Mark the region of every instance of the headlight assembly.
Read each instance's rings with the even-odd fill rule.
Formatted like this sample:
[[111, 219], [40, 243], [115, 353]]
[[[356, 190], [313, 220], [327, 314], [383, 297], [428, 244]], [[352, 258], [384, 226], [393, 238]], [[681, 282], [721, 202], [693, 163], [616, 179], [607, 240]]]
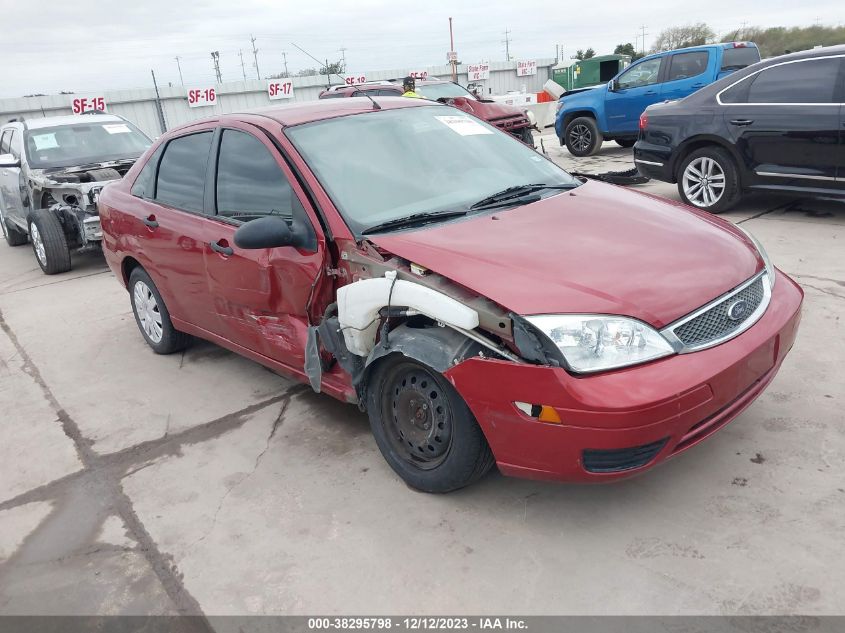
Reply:
[[674, 350], [666, 339], [650, 326], [638, 320], [620, 316], [598, 315], [536, 315], [524, 317], [548, 337], [558, 347], [570, 369], [578, 373], [599, 372], [642, 363], [673, 354]]
[[752, 242], [763, 260], [771, 289], [774, 287], [776, 279], [776, 271], [765, 249], [756, 237], [749, 231], [738, 225], [734, 226], [744, 233]]

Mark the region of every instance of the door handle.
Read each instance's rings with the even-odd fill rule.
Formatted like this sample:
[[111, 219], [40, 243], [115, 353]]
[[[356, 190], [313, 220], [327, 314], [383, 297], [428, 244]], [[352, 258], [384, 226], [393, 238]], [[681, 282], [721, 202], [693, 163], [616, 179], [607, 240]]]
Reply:
[[156, 228], [160, 225], [156, 220], [155, 215], [151, 215], [146, 218], [143, 218], [142, 221], [145, 225], [151, 228]]
[[655, 91], [647, 91], [647, 92], [643, 94], [648, 95], [654, 95], [658, 93]]
[[209, 245], [213, 251], [217, 252], [226, 256], [230, 256], [234, 254], [234, 249], [228, 246], [228, 242], [224, 240], [219, 240], [215, 242], [210, 242]]
[[731, 124], [737, 126], [744, 127], [742, 126], [747, 126], [753, 124], [754, 120], [742, 119], [736, 119], [730, 121]]

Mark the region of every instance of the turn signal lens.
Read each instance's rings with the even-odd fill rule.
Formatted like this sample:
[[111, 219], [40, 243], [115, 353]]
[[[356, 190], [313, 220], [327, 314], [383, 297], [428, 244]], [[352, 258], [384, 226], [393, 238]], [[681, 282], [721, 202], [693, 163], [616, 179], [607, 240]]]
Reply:
[[640, 115], [639, 122], [639, 128], [641, 131], [645, 131], [647, 129], [648, 125], [648, 115], [644, 112]]
[[540, 421], [551, 423], [561, 423], [561, 420], [556, 410], [550, 406], [544, 405], [541, 407], [541, 411], [538, 417]]

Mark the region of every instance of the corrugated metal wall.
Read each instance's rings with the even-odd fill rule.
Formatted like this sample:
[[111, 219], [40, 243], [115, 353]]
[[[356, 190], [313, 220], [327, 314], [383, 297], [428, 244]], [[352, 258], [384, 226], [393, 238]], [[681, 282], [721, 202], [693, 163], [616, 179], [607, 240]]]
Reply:
[[[10, 99], [0, 99], [0, 123], [18, 117], [31, 118], [71, 114], [71, 102], [74, 97], [105, 96], [108, 110], [130, 120], [152, 137], [158, 136], [161, 132], [155, 105], [155, 92], [152, 87], [145, 89], [110, 91], [92, 91], [75, 95], [56, 95]], [[218, 96], [216, 106], [191, 108], [187, 104], [186, 88], [204, 88], [209, 86], [163, 87], [159, 88], [167, 129], [194, 120], [204, 118], [217, 113], [226, 113], [287, 103], [283, 100], [270, 102], [267, 93], [267, 83], [264, 79], [225, 83], [215, 86]], [[519, 78], [516, 74], [516, 62], [490, 62], [490, 79], [483, 82], [489, 94], [504, 94], [511, 91], [539, 92], [550, 75], [550, 67], [556, 62], [552, 59], [537, 59], [537, 75]], [[326, 76], [293, 77], [294, 101], [305, 101], [317, 99], [319, 92], [325, 88]], [[401, 78], [409, 72], [406, 68], [368, 72], [366, 76], [369, 81]], [[449, 79], [450, 65], [418, 69], [428, 71], [429, 75]], [[458, 80], [463, 86], [468, 82], [465, 66], [458, 66]]]

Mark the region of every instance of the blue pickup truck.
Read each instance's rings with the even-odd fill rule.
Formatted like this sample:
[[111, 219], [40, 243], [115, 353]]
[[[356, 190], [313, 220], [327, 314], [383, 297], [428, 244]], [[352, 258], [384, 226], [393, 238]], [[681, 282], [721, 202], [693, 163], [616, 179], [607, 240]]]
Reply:
[[661, 101], [681, 99], [730, 73], [760, 61], [760, 54], [756, 44], [748, 42], [733, 42], [699, 46], [658, 53], [642, 58], [629, 66], [605, 85], [566, 92], [559, 100], [555, 129], [561, 145], [565, 145], [572, 155], [579, 157], [592, 155], [600, 148], [604, 140], [614, 140], [623, 147], [631, 147], [636, 142], [640, 115], [650, 105]]

